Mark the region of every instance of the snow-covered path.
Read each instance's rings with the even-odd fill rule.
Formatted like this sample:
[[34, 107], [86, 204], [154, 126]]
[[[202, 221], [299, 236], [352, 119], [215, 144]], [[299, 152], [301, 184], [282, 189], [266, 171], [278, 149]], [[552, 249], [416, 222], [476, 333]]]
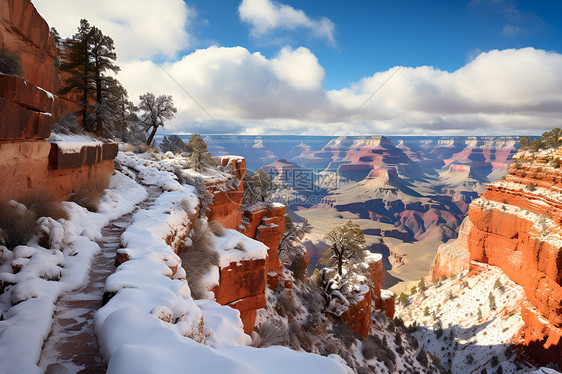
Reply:
[[[45, 342], [41, 355], [39, 366], [47, 374], [97, 374], [106, 372], [106, 364], [100, 353], [93, 326], [94, 314], [102, 305], [102, 300], [106, 278], [114, 272], [115, 268], [114, 264], [116, 251], [120, 246], [121, 235], [130, 223], [134, 212], [132, 212], [112, 221], [102, 229], [103, 240], [100, 244], [101, 252], [94, 257], [91, 267], [87, 283], [79, 289], [65, 294], [58, 300], [53, 318], [53, 327], [51, 333]], [[145, 209], [151, 206], [154, 201], [162, 191], [159, 187], [147, 187], [148, 198], [138, 205], [138, 209]]]

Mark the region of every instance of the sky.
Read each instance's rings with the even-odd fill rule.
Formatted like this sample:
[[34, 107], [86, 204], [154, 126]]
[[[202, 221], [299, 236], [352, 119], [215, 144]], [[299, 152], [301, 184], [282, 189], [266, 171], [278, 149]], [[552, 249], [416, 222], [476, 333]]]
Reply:
[[32, 0], [42, 16], [66, 38], [74, 34], [81, 18], [85, 18], [115, 40], [120, 70], [118, 77], [134, 102], [144, 92], [172, 95], [179, 113], [166, 125], [162, 133], [337, 135], [540, 135], [543, 131], [562, 126], [562, 33], [562, 2], [555, 0], [469, 0], [465, 1], [403, 0], [338, 0], [196, 0], [192, 1], [174, 0]]

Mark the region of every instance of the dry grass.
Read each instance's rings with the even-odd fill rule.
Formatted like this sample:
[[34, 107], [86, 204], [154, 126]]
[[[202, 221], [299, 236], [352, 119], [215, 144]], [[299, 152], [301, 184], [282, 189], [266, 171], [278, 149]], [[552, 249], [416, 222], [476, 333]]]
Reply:
[[219, 221], [213, 220], [208, 223], [210, 231], [216, 236], [219, 237], [224, 237], [227, 233], [225, 229], [221, 223]]
[[89, 180], [88, 183], [82, 186], [81, 189], [71, 194], [71, 200], [81, 206], [93, 212], [97, 212], [100, 201], [104, 190], [108, 187], [109, 183], [110, 176], [105, 175], [101, 176], [97, 176]]
[[23, 205], [15, 202], [0, 202], [0, 237], [8, 249], [13, 250], [16, 246], [26, 244], [31, 238], [37, 227], [37, 215], [35, 212], [28, 209]]
[[46, 193], [42, 192], [40, 193], [31, 195], [23, 199], [22, 202], [28, 209], [36, 213], [37, 217], [50, 217], [56, 220], [63, 218], [62, 219], [68, 220], [68, 213], [62, 205], [61, 202], [50, 196]]
[[182, 245], [179, 250], [178, 254], [182, 261], [182, 267], [185, 268], [187, 281], [194, 299], [202, 299], [206, 297], [208, 291], [205, 286], [201, 281], [204, 276], [208, 273], [213, 266], [218, 266], [219, 262], [219, 257], [218, 253], [214, 248], [214, 243], [211, 238], [208, 225], [204, 224], [199, 224], [191, 237], [192, 242], [191, 246]]

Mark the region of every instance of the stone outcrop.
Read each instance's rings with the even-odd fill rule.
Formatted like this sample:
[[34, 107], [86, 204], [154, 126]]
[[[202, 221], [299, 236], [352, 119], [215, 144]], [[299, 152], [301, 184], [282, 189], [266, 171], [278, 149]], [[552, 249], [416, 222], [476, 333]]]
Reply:
[[379, 310], [385, 313], [390, 319], [394, 319], [394, 297], [392, 292], [386, 290], [382, 290], [381, 286], [383, 274], [382, 256], [378, 254], [371, 254], [366, 258], [364, 262], [368, 268], [369, 277], [368, 282], [369, 286], [367, 292], [363, 293], [362, 298], [357, 303], [350, 305], [346, 312], [342, 314], [341, 318], [348, 326], [358, 334], [364, 337], [368, 336], [370, 332], [371, 322], [371, 315], [374, 310]]
[[459, 233], [457, 239], [440, 246], [438, 250], [435, 258], [431, 266], [430, 273], [433, 282], [444, 276], [448, 278], [452, 275], [457, 274], [469, 268], [470, 258], [468, 250], [468, 238], [472, 225], [470, 219], [466, 218], [464, 219], [459, 229]]
[[49, 143], [44, 140], [50, 136], [52, 124], [62, 115], [78, 110], [75, 103], [63, 100], [52, 94], [58, 90], [58, 72], [55, 66], [57, 58], [57, 49], [48, 25], [29, 0], [0, 0], [0, 49], [5, 49], [17, 55], [24, 71], [24, 77], [0, 74], [0, 176], [0, 195], [2, 199], [20, 199], [32, 194], [42, 193], [53, 199], [66, 199], [70, 193], [75, 192], [99, 178], [108, 178], [113, 173], [113, 160], [117, 153], [117, 144], [112, 144], [80, 147], [76, 146], [70, 151], [61, 151], [58, 145]]
[[470, 205], [469, 216], [472, 225], [468, 237], [468, 247], [471, 260], [485, 263], [499, 267], [515, 282], [525, 289], [526, 300], [521, 307], [522, 317], [525, 323], [525, 343], [531, 347], [538, 358], [562, 364], [562, 203], [559, 199], [562, 192], [562, 169], [549, 166], [549, 161], [562, 156], [562, 149], [555, 152], [543, 152], [539, 154], [521, 153], [514, 157], [515, 162], [509, 167], [509, 174], [504, 180], [488, 185], [481, 199], [476, 200]]
[[53, 37], [46, 22], [39, 14], [30, 0], [0, 0], [0, 49], [4, 48], [18, 55], [25, 74], [24, 77], [26, 81], [49, 92], [58, 92], [58, 73], [55, 64], [57, 57], [57, 48]]
[[267, 278], [269, 285], [273, 288], [279, 283], [285, 280], [283, 273], [283, 266], [279, 257], [278, 248], [284, 232], [285, 226], [285, 206], [280, 204], [275, 204], [271, 206], [259, 205], [251, 210], [247, 210], [243, 212], [243, 225], [239, 226], [239, 231], [250, 238], [257, 240], [265, 244], [268, 248], [268, 255], [266, 261]]
[[216, 301], [222, 305], [227, 305], [240, 311], [240, 316], [244, 325], [244, 330], [248, 335], [253, 331], [257, 310], [266, 307], [266, 299], [265, 292], [267, 275], [266, 268], [266, 260], [253, 260], [251, 261], [242, 261], [238, 263], [232, 263], [228, 266], [224, 268], [219, 268], [220, 279], [219, 286], [215, 287], [214, 292]]
[[[237, 156], [223, 156], [214, 158], [216, 163], [222, 166], [228, 167], [234, 170], [234, 174], [230, 179], [217, 181], [211, 180], [206, 182], [209, 191], [213, 196], [213, 202], [207, 215], [208, 219], [219, 221], [225, 228], [234, 229], [238, 228], [241, 218], [240, 208], [242, 203], [243, 193], [243, 188], [242, 181], [246, 175], [246, 163], [244, 158]], [[229, 187], [238, 180], [237, 188]]]

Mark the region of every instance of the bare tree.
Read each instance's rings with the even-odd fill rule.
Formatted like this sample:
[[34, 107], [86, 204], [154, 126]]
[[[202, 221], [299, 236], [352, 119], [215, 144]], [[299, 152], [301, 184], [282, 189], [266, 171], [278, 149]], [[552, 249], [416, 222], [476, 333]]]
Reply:
[[152, 128], [152, 130], [147, 140], [147, 145], [150, 146], [159, 127], [164, 125], [164, 121], [172, 119], [177, 111], [173, 104], [173, 100], [171, 95], [161, 95], [157, 97], [152, 93], [147, 93], [139, 97], [140, 101], [139, 109], [143, 111], [142, 120], [146, 125], [145, 130]]

